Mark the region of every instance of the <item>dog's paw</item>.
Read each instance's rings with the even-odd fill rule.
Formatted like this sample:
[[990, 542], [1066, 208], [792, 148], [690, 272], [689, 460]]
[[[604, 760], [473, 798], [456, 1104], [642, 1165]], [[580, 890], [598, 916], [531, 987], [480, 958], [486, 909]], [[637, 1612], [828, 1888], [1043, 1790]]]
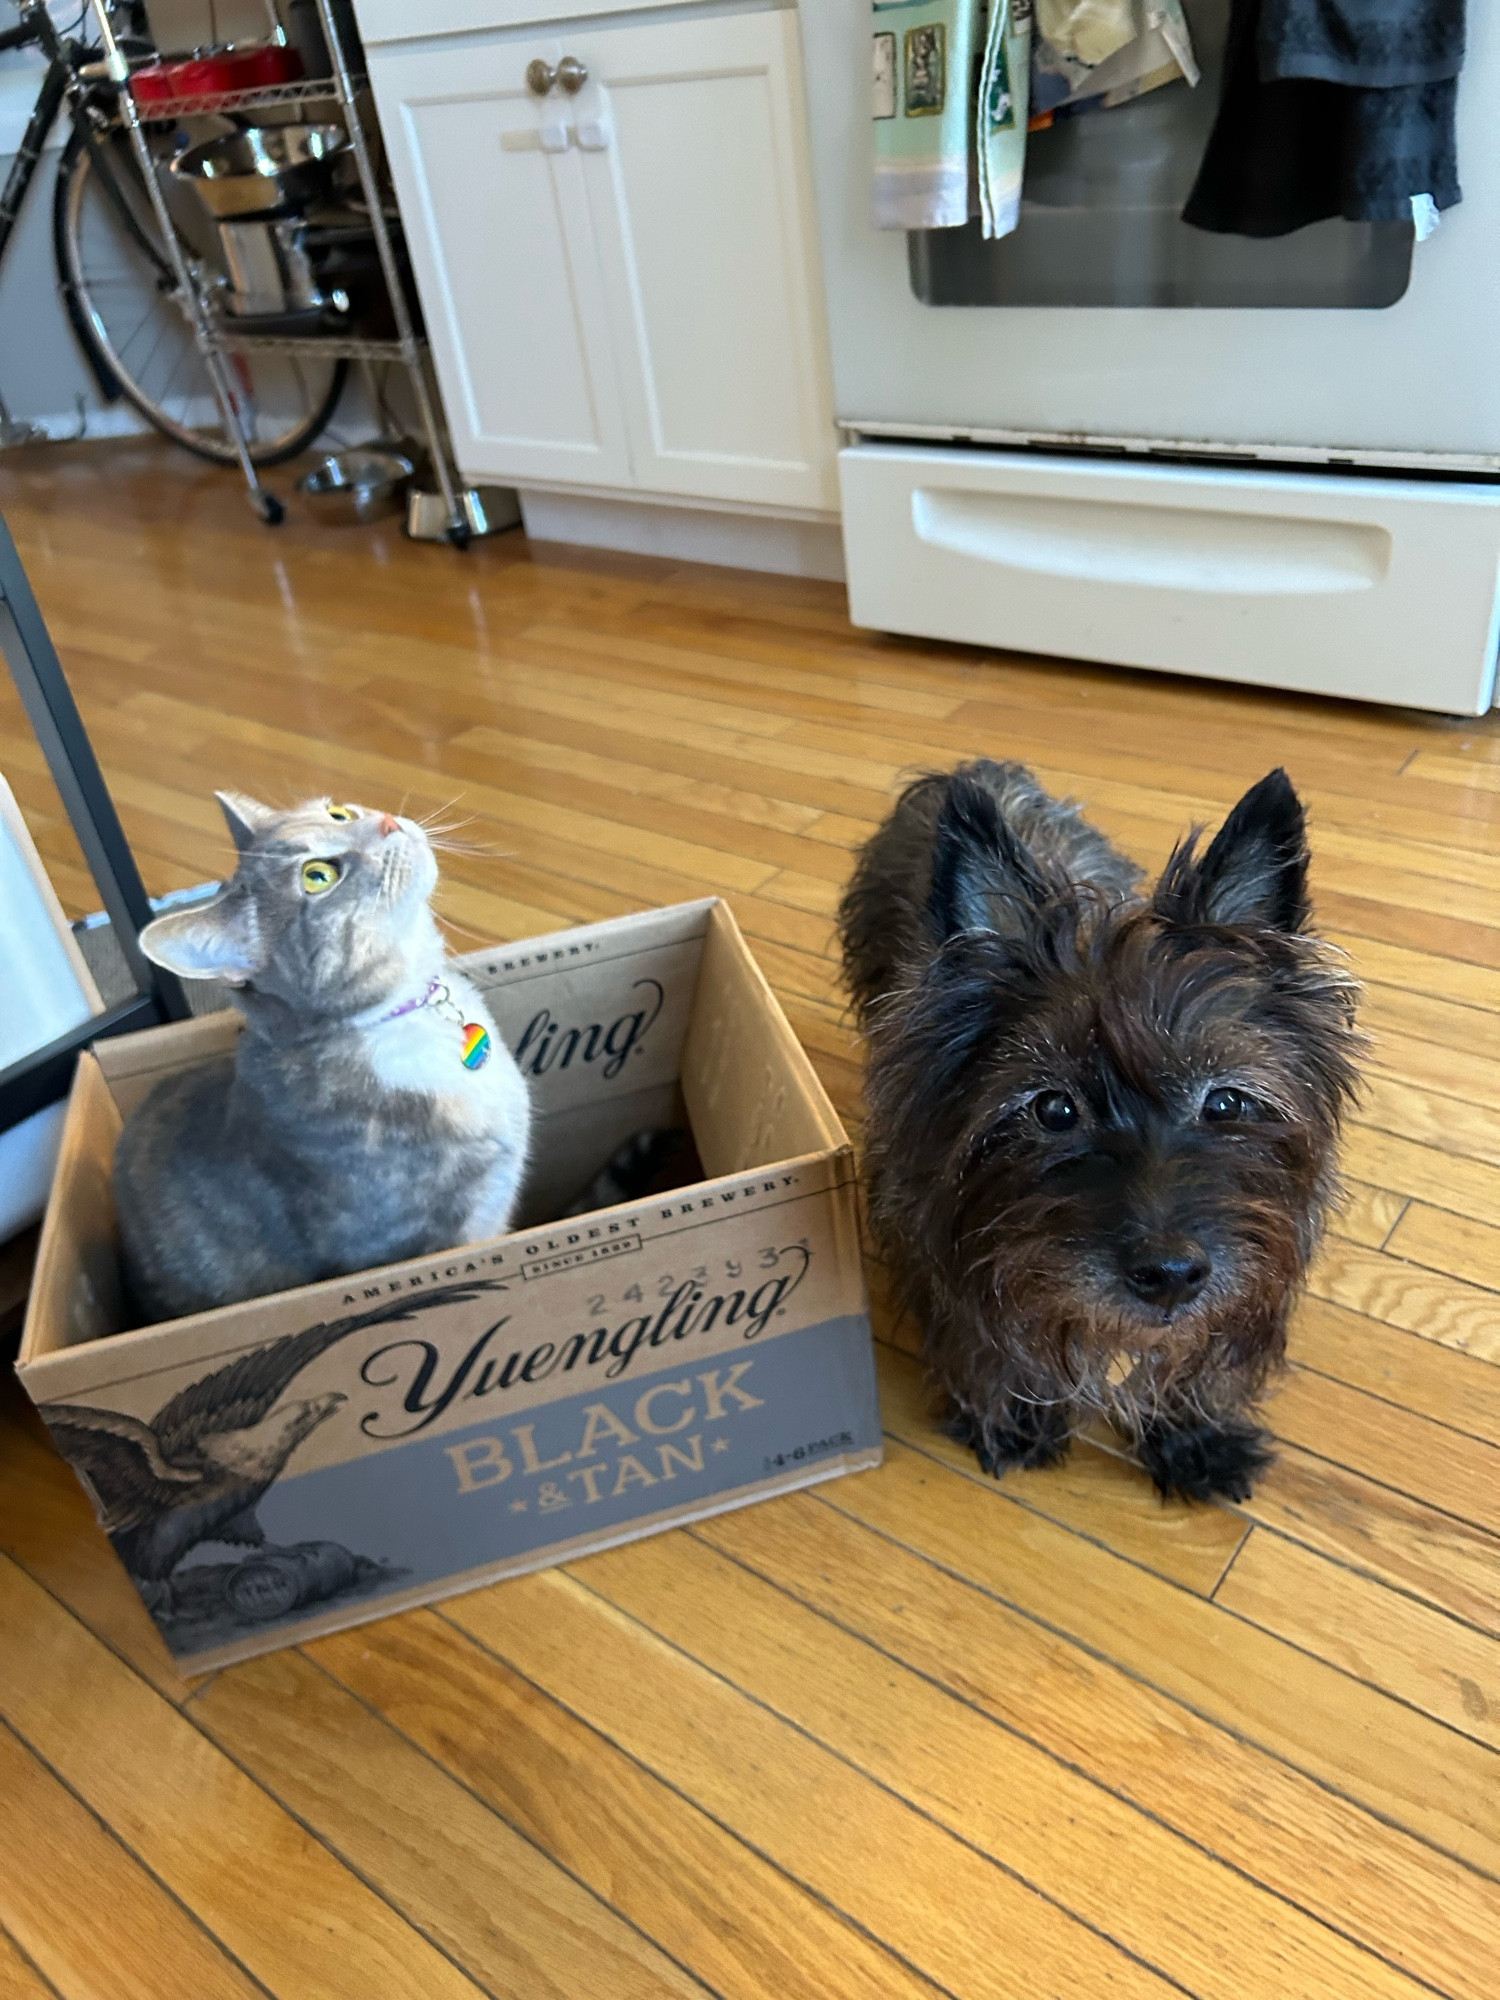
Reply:
[[998, 1419], [987, 1417], [965, 1405], [955, 1402], [943, 1427], [947, 1435], [973, 1451], [983, 1472], [998, 1479], [1008, 1467], [1039, 1468], [1055, 1464], [1065, 1458], [1072, 1442], [1067, 1410], [1053, 1405], [1018, 1405], [1008, 1408]]
[[1255, 1480], [1274, 1458], [1267, 1433], [1249, 1423], [1230, 1421], [1222, 1423], [1147, 1431], [1140, 1440], [1139, 1449], [1141, 1460], [1161, 1495], [1205, 1501], [1219, 1496], [1240, 1502], [1249, 1499]]

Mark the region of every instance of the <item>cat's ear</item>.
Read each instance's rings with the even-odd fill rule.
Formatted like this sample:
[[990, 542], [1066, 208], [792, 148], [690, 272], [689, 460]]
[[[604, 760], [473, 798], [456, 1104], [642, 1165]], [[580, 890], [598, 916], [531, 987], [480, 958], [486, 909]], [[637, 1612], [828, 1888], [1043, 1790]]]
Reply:
[[[1024, 915], [1047, 898], [1048, 890], [1030, 851], [1007, 824], [992, 793], [983, 785], [959, 773], [949, 784], [935, 830], [928, 914], [938, 937], [943, 940], [966, 931], [1014, 930], [1016, 914]], [[1004, 921], [1008, 907], [1012, 921]]]
[[144, 928], [140, 935], [141, 950], [156, 964], [184, 978], [215, 979], [231, 985], [243, 985], [260, 970], [263, 960], [254, 906], [248, 897], [231, 892], [210, 902], [162, 915]]
[[233, 791], [221, 790], [215, 792], [215, 797], [220, 806], [237, 850], [242, 852], [251, 845], [255, 838], [272, 824], [278, 816], [274, 811], [245, 794]]
[[1285, 771], [1278, 768], [1246, 792], [1200, 859], [1190, 839], [1172, 855], [1154, 895], [1154, 907], [1171, 921], [1189, 924], [1266, 926], [1291, 933], [1303, 928], [1311, 915], [1306, 885], [1309, 861], [1304, 809]]

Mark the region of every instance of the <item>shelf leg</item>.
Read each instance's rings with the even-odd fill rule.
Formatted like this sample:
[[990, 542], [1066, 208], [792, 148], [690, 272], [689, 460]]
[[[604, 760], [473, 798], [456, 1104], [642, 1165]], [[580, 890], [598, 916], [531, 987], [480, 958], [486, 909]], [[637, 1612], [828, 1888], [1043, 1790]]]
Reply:
[[418, 342], [385, 214], [382, 193], [357, 100], [357, 89], [330, 0], [317, 0], [319, 17], [333, 65], [336, 88], [350, 138], [405, 363], [411, 376], [427, 445], [448, 517], [450, 535], [467, 540], [469, 522], [461, 503], [450, 455], [446, 431]]
[[88, 0], [104, 51], [105, 63], [115, 87], [122, 121], [129, 133], [138, 166], [172, 268], [179, 295], [188, 310], [196, 344], [203, 360], [252, 502], [265, 521], [273, 522], [281, 518], [282, 504], [261, 483], [233, 394], [224, 355], [213, 333], [203, 301], [185, 257], [156, 176], [156, 169], [129, 85], [129, 68], [113, 33], [105, 0]]

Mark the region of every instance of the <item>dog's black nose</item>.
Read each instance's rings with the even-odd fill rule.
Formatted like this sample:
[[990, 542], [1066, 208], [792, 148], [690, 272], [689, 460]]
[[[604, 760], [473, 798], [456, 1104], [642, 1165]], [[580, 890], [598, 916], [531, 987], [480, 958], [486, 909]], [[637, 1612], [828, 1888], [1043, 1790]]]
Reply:
[[1126, 1281], [1132, 1291], [1143, 1301], [1169, 1312], [1189, 1303], [1200, 1293], [1210, 1274], [1210, 1263], [1202, 1251], [1195, 1248], [1154, 1257], [1146, 1257], [1130, 1265], [1125, 1272]]

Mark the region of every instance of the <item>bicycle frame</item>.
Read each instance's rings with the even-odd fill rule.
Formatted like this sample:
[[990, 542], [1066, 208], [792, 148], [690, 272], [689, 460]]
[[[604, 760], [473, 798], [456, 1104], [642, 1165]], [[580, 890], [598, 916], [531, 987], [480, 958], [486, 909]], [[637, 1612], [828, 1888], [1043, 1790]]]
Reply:
[[[213, 340], [208, 313], [158, 184], [155, 164], [130, 87], [130, 66], [116, 38], [105, 0], [87, 0], [99, 44], [97, 53], [59, 34], [43, 0], [20, 0], [21, 21], [0, 35], [0, 50], [36, 45], [48, 59], [48, 68], [20, 149], [0, 197], [0, 261], [4, 253], [54, 121], [65, 99], [72, 105], [75, 122], [83, 116], [84, 91], [100, 82], [113, 93], [117, 115], [130, 147], [166, 253], [164, 272], [188, 321], [253, 504], [269, 523], [281, 519], [281, 503], [261, 484], [224, 358]], [[88, 137], [105, 188], [126, 226], [140, 239], [139, 229], [115, 182], [112, 168], [89, 132]], [[88, 357], [102, 392], [112, 402], [121, 392], [91, 352]], [[92, 73], [86, 80], [81, 74], [86, 60]]]
[[60, 37], [42, 0], [23, 0], [19, 25], [0, 34], [0, 52], [33, 45], [38, 46], [49, 62], [33, 112], [0, 197], [0, 263], [4, 258], [6, 247], [60, 108], [74, 81], [79, 46]]
[[[43, 0], [22, 0], [21, 19], [16, 28], [0, 33], [0, 52], [35, 45], [49, 59], [38, 97], [0, 197], [0, 267], [54, 123], [65, 100], [71, 103], [76, 123], [81, 114], [80, 68], [94, 54], [82, 44], [59, 35]], [[101, 150], [94, 145], [92, 133], [88, 138], [100, 171], [100, 182], [107, 190], [122, 219], [150, 254], [151, 246], [145, 243]], [[89, 347], [82, 350], [104, 402], [116, 403], [122, 392]]]

